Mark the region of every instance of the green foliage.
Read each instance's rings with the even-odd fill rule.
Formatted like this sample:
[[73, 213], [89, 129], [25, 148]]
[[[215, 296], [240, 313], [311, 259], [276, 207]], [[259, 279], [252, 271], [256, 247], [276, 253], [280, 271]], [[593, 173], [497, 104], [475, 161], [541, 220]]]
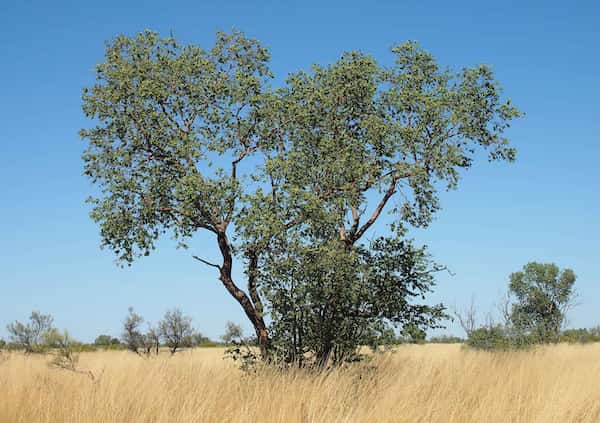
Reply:
[[475, 329], [470, 333], [465, 345], [473, 348], [491, 351], [496, 350], [507, 350], [514, 346], [513, 345], [505, 328], [501, 325], [495, 325], [491, 326], [486, 326]]
[[426, 331], [422, 328], [417, 325], [413, 324], [409, 324], [404, 326], [403, 331], [408, 342], [416, 344], [424, 344], [426, 340]]
[[440, 268], [431, 263], [424, 249], [417, 249], [409, 243], [395, 239], [379, 238], [368, 247], [357, 246], [349, 250], [339, 240], [317, 247], [298, 247], [292, 252], [288, 245], [282, 255], [274, 255], [271, 261], [265, 264], [265, 274], [260, 276], [272, 320], [271, 329], [273, 334], [275, 353], [281, 361], [299, 365], [314, 364], [323, 366], [329, 363], [338, 364], [350, 360], [356, 360], [359, 346], [368, 345], [375, 349], [382, 344], [394, 342], [393, 326], [402, 328], [404, 335], [411, 336], [417, 342], [425, 337], [424, 329], [438, 326], [439, 320], [445, 316], [443, 307], [416, 304], [411, 300], [423, 297], [434, 285], [432, 273]]
[[464, 339], [456, 336], [446, 335], [442, 335], [438, 336], [434, 336], [427, 340], [428, 343], [432, 343], [437, 344], [435, 343], [444, 344], [449, 344], [464, 343], [465, 341]]
[[[342, 237], [349, 242], [357, 241], [380, 215], [378, 205], [385, 206], [392, 197], [399, 199], [389, 210], [397, 229], [407, 223], [417, 226], [427, 226], [439, 206], [437, 187], [456, 188], [461, 170], [471, 167], [478, 147], [489, 151], [489, 160], [514, 160], [515, 152], [501, 134], [513, 118], [520, 116], [518, 110], [500, 98], [500, 90], [489, 68], [481, 66], [455, 73], [441, 69], [432, 56], [413, 42], [392, 48], [397, 61], [389, 68], [380, 67], [374, 59], [359, 52], [344, 53], [337, 63], [327, 66], [313, 65], [311, 72], [299, 72], [289, 75], [286, 86], [278, 90], [273, 124], [278, 131], [277, 144], [267, 163], [267, 170], [274, 181], [281, 181], [284, 188], [278, 201], [284, 196], [294, 205], [287, 213], [304, 221], [309, 220], [316, 236], [326, 226], [333, 225], [337, 231], [344, 223], [347, 228]], [[360, 219], [367, 209], [374, 209], [373, 219]]]
[[512, 306], [511, 321], [516, 330], [534, 338], [541, 342], [554, 342], [558, 341], [568, 308], [572, 305], [574, 292], [573, 287], [576, 277], [571, 269], [560, 270], [555, 264], [546, 264], [531, 262], [524, 266], [522, 271], [511, 274], [509, 288], [516, 298], [516, 303]]
[[[138, 256], [150, 254], [161, 234], [169, 233], [183, 245], [200, 229], [215, 236], [222, 264], [194, 258], [219, 270], [219, 279], [244, 310], [253, 326], [264, 359], [270, 346], [288, 361], [302, 360], [306, 353], [313, 352], [321, 364], [327, 361], [339, 362], [352, 358], [359, 341], [376, 346], [390, 337], [391, 326], [414, 329], [413, 334], [437, 324], [444, 309], [410, 302], [433, 287], [430, 264], [423, 251], [402, 240], [408, 225], [426, 227], [439, 207], [438, 188], [456, 188], [462, 171], [469, 168], [481, 150], [486, 151], [490, 160], [514, 160], [515, 152], [502, 133], [520, 112], [501, 96], [501, 89], [486, 65], [453, 72], [441, 68], [431, 55], [412, 42], [393, 47], [394, 65], [385, 68], [361, 52], [345, 52], [336, 63], [290, 74], [282, 88], [269, 88], [268, 52], [259, 43], [238, 32], [218, 33], [212, 49], [180, 45], [171, 37], [162, 39], [149, 30], [133, 38], [118, 36], [107, 45], [105, 61], [97, 66], [97, 84], [84, 90], [83, 110], [97, 125], [80, 133], [88, 143], [84, 154], [85, 172], [100, 189], [100, 195], [92, 199], [92, 217], [100, 226], [103, 246], [111, 248], [122, 263], [130, 263]], [[368, 245], [360, 241], [385, 211], [391, 212], [390, 233]], [[233, 254], [244, 260], [247, 293], [235, 283], [232, 276]], [[131, 321], [133, 328], [123, 341], [136, 352], [148, 337], [138, 331], [139, 322]], [[267, 310], [272, 313], [272, 344], [263, 317]]]
[[116, 346], [120, 345], [120, 342], [118, 338], [113, 337], [109, 335], [100, 335], [94, 340], [94, 345], [104, 347], [112, 346]]
[[270, 56], [256, 41], [245, 38], [242, 33], [224, 34], [219, 32], [214, 46], [209, 52], [192, 45], [181, 46], [172, 37], [161, 39], [153, 32], [147, 31], [134, 38], [119, 35], [107, 47], [105, 61], [97, 66], [97, 82], [93, 87], [84, 89], [83, 108], [86, 115], [97, 120], [98, 126], [81, 131], [81, 136], [90, 142], [83, 156], [86, 174], [103, 188], [103, 196], [89, 200], [94, 206], [92, 217], [100, 226], [104, 245], [114, 250], [120, 260], [130, 262], [139, 255], [148, 255], [160, 234], [169, 231], [182, 241], [199, 229], [213, 229], [234, 212], [232, 202], [239, 194], [239, 183], [225, 168], [212, 166], [214, 158], [236, 156], [256, 144], [255, 125], [262, 86], [269, 73], [265, 63]]
[[137, 256], [150, 254], [160, 234], [169, 233], [183, 246], [198, 230], [205, 230], [216, 236], [223, 263], [215, 264], [196, 257], [200, 261], [218, 269], [220, 281], [242, 307], [265, 344], [267, 339], [260, 303], [244, 292], [231, 279], [234, 249], [229, 228], [231, 223], [235, 224], [244, 195], [254, 191], [250, 177], [258, 174], [258, 165], [241, 169], [240, 163], [256, 155], [262, 139], [258, 134], [267, 132], [263, 127], [264, 85], [271, 75], [267, 65], [269, 54], [259, 43], [238, 32], [230, 34], [218, 33], [213, 47], [208, 51], [196, 46], [181, 46], [172, 37], [160, 39], [155, 32], [147, 31], [134, 38], [119, 36], [107, 45], [105, 61], [97, 66], [97, 82], [93, 87], [84, 89], [83, 111], [98, 124], [80, 133], [89, 143], [83, 156], [86, 174], [101, 187], [101, 195], [89, 200], [93, 205], [92, 218], [100, 225], [103, 245], [112, 249], [122, 263], [131, 263]]

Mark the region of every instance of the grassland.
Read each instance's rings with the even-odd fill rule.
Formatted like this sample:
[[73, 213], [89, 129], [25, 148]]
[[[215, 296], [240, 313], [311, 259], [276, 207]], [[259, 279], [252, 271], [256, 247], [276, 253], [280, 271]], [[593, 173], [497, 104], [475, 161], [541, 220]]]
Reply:
[[309, 422], [600, 422], [600, 344], [586, 346], [562, 345], [542, 348], [535, 351], [494, 354], [466, 350], [457, 345], [402, 346], [394, 353], [375, 358], [373, 370], [358, 366], [317, 375], [304, 372], [266, 373], [246, 377], [223, 358], [221, 349], [198, 349], [151, 359], [143, 359], [124, 351], [82, 353], [79, 367], [91, 370], [98, 378], [95, 382], [85, 375], [47, 367], [47, 358], [12, 353], [0, 363], [0, 422]]

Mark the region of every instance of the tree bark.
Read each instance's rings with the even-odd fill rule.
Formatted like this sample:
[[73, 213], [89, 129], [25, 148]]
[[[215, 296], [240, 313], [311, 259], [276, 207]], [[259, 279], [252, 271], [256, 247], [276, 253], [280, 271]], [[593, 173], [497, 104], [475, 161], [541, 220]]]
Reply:
[[[232, 278], [232, 271], [233, 259], [230, 245], [224, 228], [217, 229], [217, 239], [220, 251], [223, 259], [223, 263], [220, 267], [220, 280], [228, 291], [242, 307], [244, 311], [254, 328], [257, 337], [262, 359], [267, 361], [269, 353], [270, 340], [268, 335], [268, 331], [262, 315], [262, 304], [255, 306], [247, 294], [236, 285]], [[259, 302], [258, 293], [255, 291], [250, 293]]]

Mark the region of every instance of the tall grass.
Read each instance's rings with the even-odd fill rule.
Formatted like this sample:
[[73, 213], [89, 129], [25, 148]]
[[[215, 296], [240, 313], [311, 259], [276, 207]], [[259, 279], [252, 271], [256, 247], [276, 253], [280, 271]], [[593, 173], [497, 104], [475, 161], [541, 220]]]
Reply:
[[329, 422], [600, 422], [600, 345], [559, 345], [526, 352], [490, 353], [466, 350], [457, 345], [400, 346], [395, 353], [379, 357], [369, 366], [355, 366], [318, 375], [301, 372], [278, 373], [270, 372], [249, 376], [243, 374], [222, 358], [221, 349], [198, 349], [151, 359], [143, 359], [124, 351], [82, 353], [79, 366], [95, 373], [95, 381], [85, 375], [49, 368], [47, 358], [14, 353], [0, 364], [0, 422]]

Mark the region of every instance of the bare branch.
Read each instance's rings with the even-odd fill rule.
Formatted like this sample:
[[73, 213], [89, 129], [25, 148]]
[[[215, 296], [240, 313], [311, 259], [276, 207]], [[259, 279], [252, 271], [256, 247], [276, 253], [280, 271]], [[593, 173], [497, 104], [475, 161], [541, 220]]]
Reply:
[[454, 307], [453, 314], [457, 319], [461, 327], [465, 332], [469, 336], [476, 329], [477, 323], [477, 313], [476, 309], [474, 296], [472, 296], [469, 306], [463, 310], [459, 310], [456, 306]]
[[221, 270], [221, 266], [218, 265], [210, 262], [199, 257], [195, 255], [192, 255], [193, 258], [209, 266], [214, 267], [220, 270]]

